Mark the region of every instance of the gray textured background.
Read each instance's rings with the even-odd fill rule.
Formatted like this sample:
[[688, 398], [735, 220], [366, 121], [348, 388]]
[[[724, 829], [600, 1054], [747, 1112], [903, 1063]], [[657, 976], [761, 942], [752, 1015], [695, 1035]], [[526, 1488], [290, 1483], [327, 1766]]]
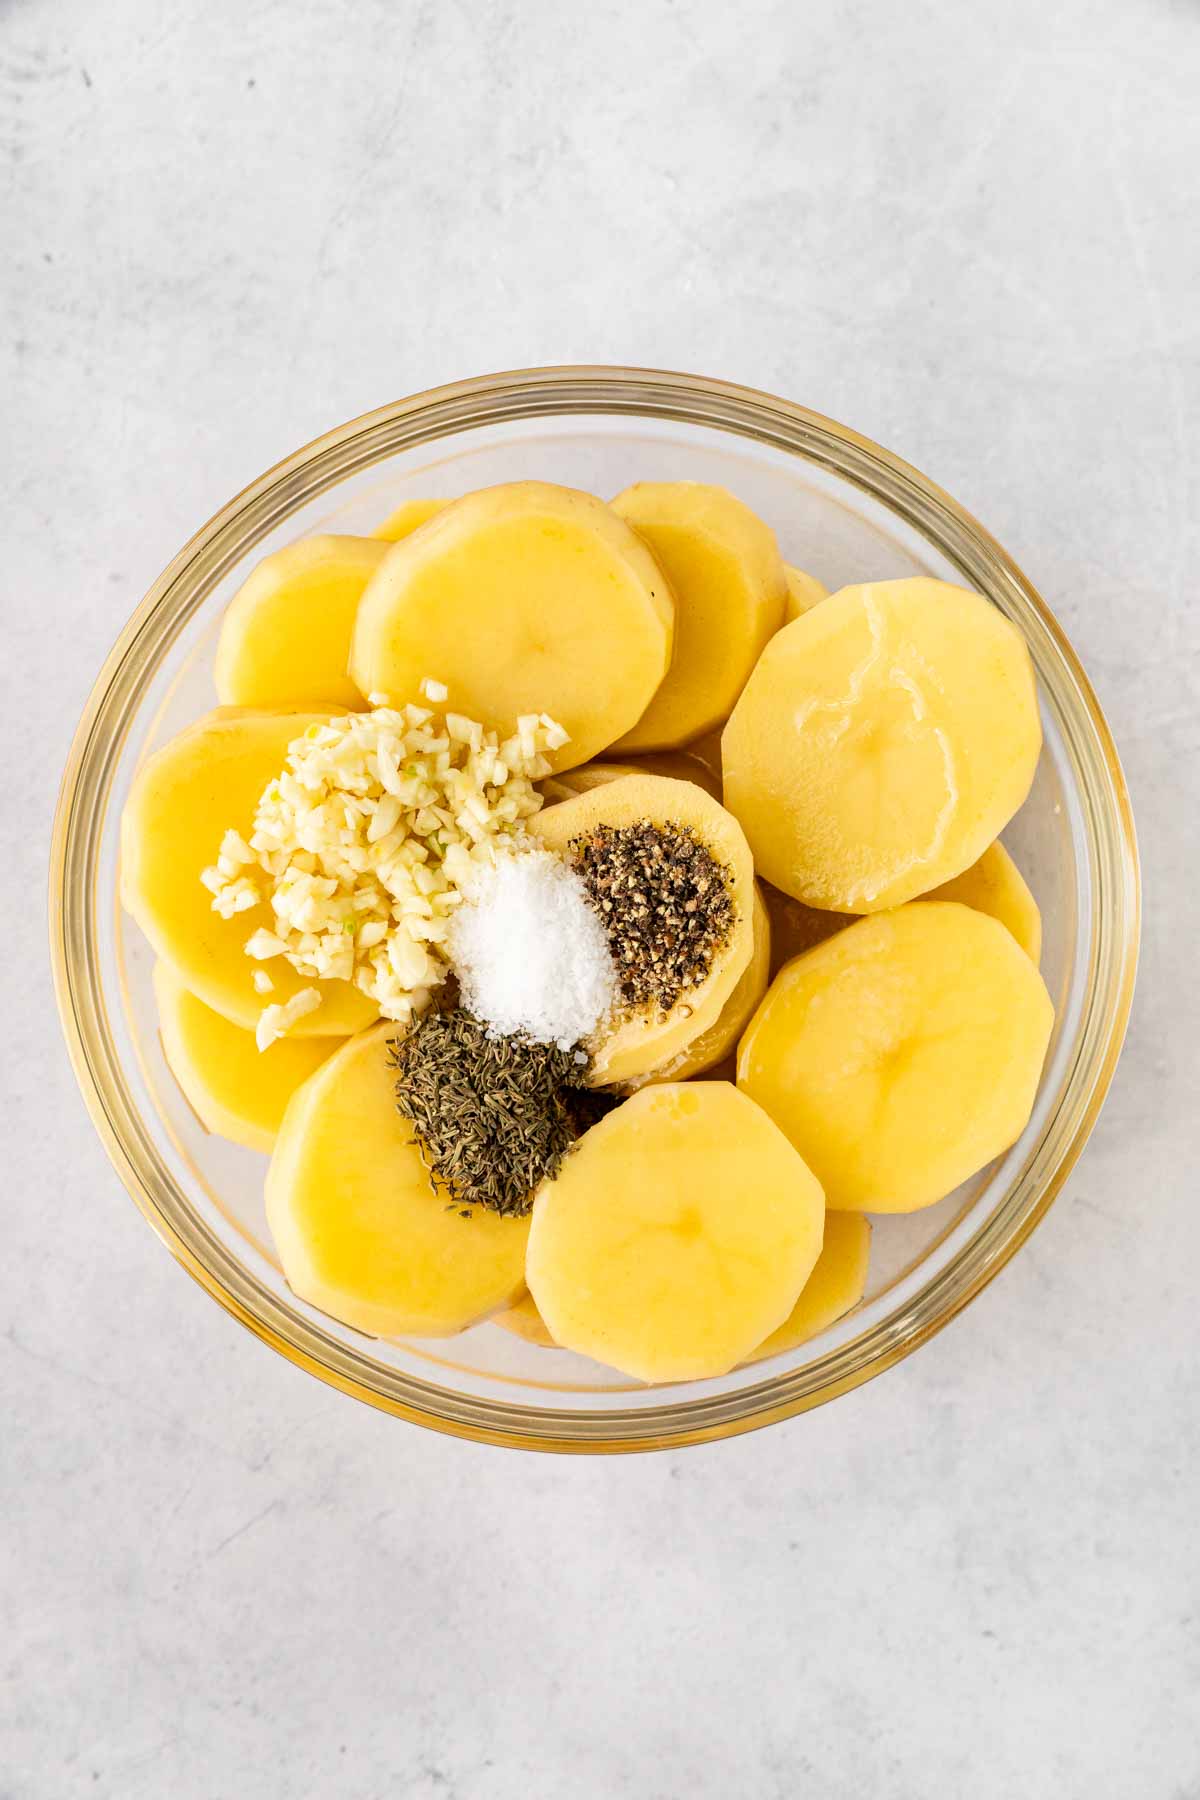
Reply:
[[[1200, 276], [1200, 8], [1191, 0], [856, 3], [286, 0], [9, 0], [0, 6], [3, 333], [2, 874], [6, 928], [0, 1474], [0, 1794], [4, 1799], [488, 1800], [815, 1796], [822, 1800], [1197, 1800], [1200, 1665], [1197, 1080]], [[78, 1101], [59, 1042], [46, 969], [43, 890], [48, 819], [69, 736], [100, 658], [144, 588], [191, 530], [260, 469], [331, 424], [416, 387], [493, 368], [577, 358], [688, 367], [779, 390], [855, 425], [916, 462], [982, 516], [1047, 594], [1079, 647], [1112, 718], [1138, 808], [1148, 894], [1143, 971], [1126, 1057], [1088, 1154], [1031, 1246], [950, 1331], [899, 1369], [828, 1409], [756, 1437], [675, 1456], [573, 1463], [490, 1451], [411, 1430], [338, 1397], [260, 1348], [172, 1265], [112, 1176]]]

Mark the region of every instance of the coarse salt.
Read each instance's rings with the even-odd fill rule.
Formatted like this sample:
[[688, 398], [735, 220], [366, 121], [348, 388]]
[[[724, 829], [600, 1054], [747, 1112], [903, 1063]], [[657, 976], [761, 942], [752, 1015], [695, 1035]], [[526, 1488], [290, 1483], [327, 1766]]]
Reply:
[[497, 1034], [524, 1033], [536, 1041], [556, 1044], [565, 1051], [589, 1037], [616, 1004], [619, 984], [604, 928], [589, 904], [582, 880], [563, 860], [541, 849], [499, 858], [494, 865], [478, 869], [449, 927], [446, 946], [458, 978], [463, 1004]]

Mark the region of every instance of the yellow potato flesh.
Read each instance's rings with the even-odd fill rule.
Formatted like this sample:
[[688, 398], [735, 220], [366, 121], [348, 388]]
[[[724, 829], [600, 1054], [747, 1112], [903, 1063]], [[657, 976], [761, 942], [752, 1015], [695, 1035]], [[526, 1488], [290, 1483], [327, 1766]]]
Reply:
[[635, 776], [604, 783], [543, 810], [529, 822], [530, 831], [548, 849], [567, 857], [574, 842], [602, 824], [618, 829], [645, 823], [689, 828], [725, 872], [736, 915], [728, 941], [714, 953], [705, 981], [684, 991], [668, 1013], [643, 1010], [620, 1013], [600, 1030], [592, 1046], [591, 1084], [620, 1085], [672, 1058], [716, 1022], [752, 956], [753, 869], [745, 837], [735, 820], [708, 793], [690, 783], [659, 776]]
[[267, 1214], [287, 1279], [299, 1297], [359, 1330], [381, 1337], [452, 1334], [512, 1302], [521, 1291], [529, 1218], [504, 1218], [478, 1207], [465, 1219], [432, 1184], [411, 1129], [398, 1113], [387, 1046], [397, 1027], [383, 1024], [343, 1045], [297, 1092], [286, 1112], [265, 1183]]
[[820, 1252], [824, 1219], [822, 1190], [793, 1148], [765, 1115], [727, 1082], [701, 1082], [650, 1087], [631, 1097], [583, 1136], [553, 1182], [544, 1184], [536, 1196], [525, 1267], [530, 1294], [554, 1341], [648, 1383], [721, 1375], [749, 1355], [788, 1316]]
[[387, 553], [388, 546], [371, 538], [327, 535], [304, 539], [263, 559], [237, 593], [225, 614], [216, 653], [215, 680], [221, 703], [259, 709], [300, 704], [361, 708], [365, 700], [347, 673], [354, 621], [363, 592]]
[[784, 622], [789, 623], [811, 609], [827, 597], [829, 590], [813, 576], [791, 565], [785, 565], [785, 575], [787, 590]]
[[640, 772], [635, 763], [605, 762], [589, 763], [545, 779], [539, 786], [548, 803], [554, 804], [623, 778], [634, 776]]
[[705, 789], [715, 800], [720, 801], [720, 777], [714, 775], [710, 767], [688, 751], [655, 753], [620, 761], [605, 759], [565, 771], [562, 775], [548, 778], [541, 786], [547, 798], [557, 801], [623, 777], [652, 774], [690, 782]]
[[756, 882], [752, 910], [752, 949], [751, 958], [713, 1025], [696, 1037], [670, 1061], [627, 1084], [632, 1088], [667, 1081], [683, 1081], [715, 1068], [733, 1052], [767, 988], [771, 956], [771, 929], [766, 907]]
[[[343, 981], [316, 981], [298, 974], [280, 957], [258, 964], [245, 953], [245, 941], [259, 928], [272, 929], [275, 921], [267, 901], [227, 920], [212, 910], [212, 896], [199, 880], [202, 870], [215, 862], [225, 830], [232, 828], [248, 838], [259, 797], [284, 766], [288, 745], [328, 714], [217, 711], [201, 719], [148, 758], [137, 774], [121, 822], [121, 899], [157, 953], [199, 999], [234, 1023], [252, 1030], [267, 1003], [284, 1003], [303, 988], [316, 986], [323, 1003], [292, 1028], [297, 1036], [346, 1036], [376, 1018], [378, 1009], [362, 992]], [[266, 966], [275, 990], [264, 997], [254, 990], [252, 973]]]
[[395, 542], [407, 537], [451, 503], [445, 499], [415, 498], [401, 503], [372, 533], [373, 538]]
[[764, 898], [771, 925], [770, 973], [772, 978], [783, 965], [855, 922], [856, 916], [821, 910], [810, 907], [763, 881], [758, 884]]
[[[994, 917], [1004, 924], [1035, 963], [1040, 959], [1041, 921], [1039, 909], [1013, 860], [997, 840], [970, 868], [940, 887], [918, 897], [922, 900], [954, 900]], [[771, 970], [772, 978], [784, 964], [855, 922], [857, 915], [831, 912], [809, 907], [766, 883], [759, 883], [767, 904], [772, 929]]]
[[871, 1233], [870, 1222], [860, 1213], [828, 1211], [825, 1220], [825, 1233], [821, 1253], [788, 1319], [746, 1360], [752, 1362], [787, 1352], [818, 1335], [860, 1302], [866, 1287]]
[[692, 742], [687, 748], [687, 755], [702, 763], [708, 772], [711, 780], [712, 790], [717, 798], [723, 798], [723, 777], [721, 755], [721, 741], [723, 722], [715, 730]]
[[529, 1293], [525, 1292], [511, 1307], [495, 1315], [491, 1322], [511, 1334], [540, 1347], [555, 1347], [554, 1341]]
[[1008, 929], [1036, 965], [1040, 961], [1042, 928], [1040, 911], [1028, 886], [1012, 858], [1003, 845], [997, 841], [966, 871], [925, 895], [922, 899], [957, 901], [994, 917]]
[[707, 732], [728, 714], [766, 641], [782, 624], [787, 589], [774, 534], [750, 509], [723, 488], [696, 482], [638, 483], [617, 495], [611, 506], [643, 536], [669, 580], [676, 602], [675, 640], [670, 669], [637, 724], [619, 740], [618, 749], [630, 752], [678, 747]]
[[1053, 1023], [1053, 1005], [1035, 966], [999, 922], [955, 902], [915, 903], [855, 924], [787, 965], [776, 977], [740, 1044], [737, 1084], [764, 1107], [812, 1167], [832, 1209], [904, 1213], [935, 1203], [1011, 1145], [1029, 1120]]
[[448, 685], [450, 707], [507, 735], [521, 715], [546, 713], [564, 727], [571, 739], [549, 758], [559, 770], [587, 761], [621, 735], [644, 711], [670, 662], [674, 609], [668, 583], [642, 540], [601, 501], [575, 490], [530, 482], [482, 490], [450, 504], [412, 535], [393, 545], [359, 607], [350, 665], [353, 678], [364, 693], [383, 693], [394, 703], [418, 699], [420, 683], [426, 676]]
[[282, 1038], [260, 1053], [252, 1032], [228, 1021], [190, 993], [166, 964], [158, 962], [153, 973], [162, 1044], [168, 1066], [200, 1122], [209, 1131], [254, 1150], [270, 1153], [291, 1095], [344, 1040], [325, 1038]]
[[715, 776], [709, 766], [687, 750], [650, 753], [638, 756], [632, 765], [633, 772], [654, 774], [691, 782], [703, 788], [717, 801], [721, 801], [721, 786], [719, 774]]
[[983, 597], [933, 580], [904, 580], [843, 589], [778, 632], [763, 653], [723, 733], [724, 800], [746, 829], [760, 874], [797, 900], [834, 911], [869, 913], [896, 906], [959, 874], [980, 856], [1028, 794], [1042, 741], [1033, 673], [1027, 648], [1017, 630]]

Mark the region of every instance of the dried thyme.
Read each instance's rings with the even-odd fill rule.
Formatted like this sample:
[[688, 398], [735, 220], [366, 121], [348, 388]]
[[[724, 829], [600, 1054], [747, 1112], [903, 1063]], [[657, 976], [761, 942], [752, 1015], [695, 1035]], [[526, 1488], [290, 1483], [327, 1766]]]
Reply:
[[634, 1008], [654, 1004], [666, 1012], [674, 1006], [682, 993], [704, 980], [715, 956], [729, 939], [736, 916], [726, 872], [689, 827], [646, 822], [624, 827], [601, 825], [572, 843], [571, 852], [591, 902], [607, 930], [624, 1003]]
[[574, 1142], [604, 1108], [604, 1099], [581, 1088], [587, 1065], [581, 1054], [519, 1036], [491, 1036], [486, 1026], [460, 1006], [428, 1011], [390, 1047], [398, 1111], [411, 1123], [424, 1160], [436, 1185], [466, 1217], [477, 1203], [505, 1216], [528, 1213], [534, 1190], [543, 1179], [554, 1176]]

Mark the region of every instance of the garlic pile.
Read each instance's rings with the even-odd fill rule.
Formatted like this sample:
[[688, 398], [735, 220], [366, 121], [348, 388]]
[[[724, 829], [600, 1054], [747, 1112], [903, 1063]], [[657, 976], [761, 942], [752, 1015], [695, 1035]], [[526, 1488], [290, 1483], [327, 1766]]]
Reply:
[[[524, 823], [543, 803], [532, 785], [551, 771], [546, 754], [566, 742], [567, 732], [545, 715], [524, 715], [505, 742], [474, 720], [409, 704], [396, 709], [379, 706], [312, 726], [289, 746], [285, 768], [261, 796], [249, 839], [226, 831], [216, 864], [201, 874], [217, 912], [227, 918], [268, 899], [275, 919], [274, 930], [259, 929], [247, 940], [246, 953], [264, 964], [281, 955], [301, 975], [352, 981], [378, 1003], [383, 1017], [403, 1021], [422, 1008], [449, 971], [445, 946], [449, 920], [478, 870], [524, 842]], [[267, 1007], [259, 1026], [260, 1048], [288, 1029], [280, 1007]]]

